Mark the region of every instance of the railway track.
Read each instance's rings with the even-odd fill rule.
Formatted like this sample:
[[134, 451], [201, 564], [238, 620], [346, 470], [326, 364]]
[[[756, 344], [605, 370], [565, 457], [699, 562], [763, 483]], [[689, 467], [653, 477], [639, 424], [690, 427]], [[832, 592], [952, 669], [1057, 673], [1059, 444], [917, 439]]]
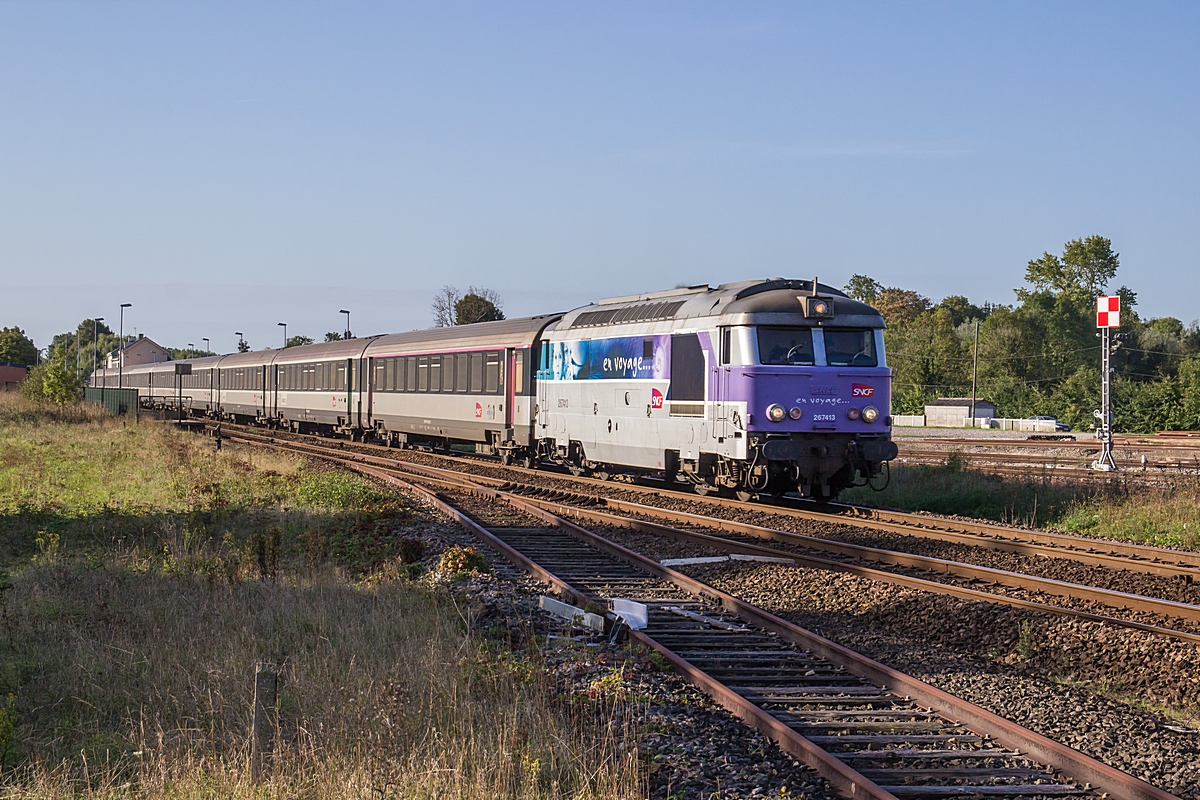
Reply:
[[[445, 487], [482, 485], [529, 497], [532, 502], [560, 513], [610, 524], [639, 528], [729, 552], [786, 559], [799, 566], [835, 571], [940, 594], [1102, 622], [1195, 643], [1200, 641], [1200, 606], [968, 563], [854, 544], [775, 529], [731, 519], [560, 490], [373, 455], [345, 452], [340, 448], [285, 440], [254, 433], [234, 434], [244, 441], [274, 446], [312, 456], [403, 471], [412, 479], [435, 480]], [[1200, 575], [1200, 555], [1125, 544], [1120, 555], [1071, 550], [1032, 542], [986, 542], [1027, 555], [1068, 557], [1084, 563], [1192, 581]], [[895, 514], [891, 519], [865, 519], [866, 524], [880, 529], [910, 533], [902, 518], [912, 515]], [[782, 509], [782, 513], [827, 521], [831, 512], [802, 509]], [[734, 535], [730, 538], [663, 525], [663, 521]], [[788, 550], [773, 549], [749, 543], [752, 538], [784, 545]], [[932, 531], [939, 536], [960, 537], [967, 534], [953, 531]], [[1071, 536], [1073, 546], [1098, 541]], [[764, 509], [753, 504], [739, 504], [760, 512]], [[1057, 599], [1057, 603], [1042, 602], [1046, 595]], [[717, 505], [740, 505], [733, 501], [718, 501]], [[1173, 562], [1154, 561], [1168, 556]]]
[[[511, 563], [547, 583], [567, 602], [604, 604], [618, 597], [645, 604], [647, 625], [627, 635], [660, 653], [686, 678], [751, 727], [772, 738], [786, 752], [811, 767], [849, 798], [1054, 797], [1066, 796], [1169, 800], [1170, 794], [975, 705], [854, 652], [725, 593], [627, 549], [525, 499], [461, 476], [426, 474], [395, 477], [396, 468], [365, 464], [351, 456], [329, 453], [326, 457], [419, 495], [478, 536]], [[499, 503], [509, 507], [505, 513], [491, 514]], [[440, 493], [419, 483], [442, 486]], [[296, 445], [271, 445], [298, 451]], [[620, 621], [610, 613], [607, 625]]]
[[[677, 491], [660, 480], [648, 479], [641, 483], [608, 480], [512, 466], [504, 467], [497, 462], [473, 456], [428, 453], [424, 451], [399, 451], [379, 445], [337, 441], [336, 450], [341, 453], [357, 452], [369, 455], [386, 454], [386, 461], [410, 461], [415, 457], [462, 465], [477, 470], [472, 477], [495, 484], [519, 475], [612, 493], [616, 491], [638, 493], [648, 498], [663, 497], [665, 492], [697, 505], [853, 525], [940, 541], [960, 543], [988, 549], [1028, 555], [1067, 558], [1083, 563], [1161, 575], [1191, 576], [1200, 566], [1200, 553], [971, 520], [834, 503], [818, 503], [784, 497], [768, 502], [744, 502], [727, 498], [694, 495], [681, 484]], [[282, 441], [319, 442], [321, 447], [333, 447], [328, 439], [299, 434], [266, 434], [244, 426], [237, 426], [244, 434]]]

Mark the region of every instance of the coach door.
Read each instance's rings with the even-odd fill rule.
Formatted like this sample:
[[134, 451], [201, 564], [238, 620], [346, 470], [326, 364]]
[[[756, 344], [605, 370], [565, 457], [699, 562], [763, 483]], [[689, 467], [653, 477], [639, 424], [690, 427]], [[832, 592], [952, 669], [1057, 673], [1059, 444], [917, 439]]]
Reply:
[[510, 348], [506, 350], [505, 371], [504, 418], [507, 438], [512, 438], [513, 432], [517, 383], [521, 376], [517, 375], [516, 364], [516, 357], [514, 349]]

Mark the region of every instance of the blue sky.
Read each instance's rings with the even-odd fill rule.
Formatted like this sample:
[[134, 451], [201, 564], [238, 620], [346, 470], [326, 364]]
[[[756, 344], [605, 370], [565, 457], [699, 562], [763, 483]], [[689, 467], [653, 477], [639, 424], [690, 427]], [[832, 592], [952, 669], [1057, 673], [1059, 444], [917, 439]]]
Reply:
[[116, 320], [118, 303], [132, 301], [125, 324], [174, 347], [209, 336], [215, 349], [230, 350], [240, 329], [254, 347], [279, 344], [279, 321], [313, 337], [341, 327], [339, 308], [350, 308], [357, 334], [427, 327], [431, 296], [443, 284], [492, 286], [511, 316], [565, 309], [605, 296], [774, 275], [811, 277], [840, 286], [856, 271], [933, 297], [964, 293], [975, 301], [1012, 302], [1027, 260], [1081, 235], [1108, 235], [1123, 260], [1118, 279], [1139, 293], [1143, 315], [1199, 318], [1200, 260], [1195, 243], [1200, 211], [1200, 3], [859, 4], [745, 3], [85, 3], [0, 1], [0, 325], [20, 324], [42, 345], [87, 315]]

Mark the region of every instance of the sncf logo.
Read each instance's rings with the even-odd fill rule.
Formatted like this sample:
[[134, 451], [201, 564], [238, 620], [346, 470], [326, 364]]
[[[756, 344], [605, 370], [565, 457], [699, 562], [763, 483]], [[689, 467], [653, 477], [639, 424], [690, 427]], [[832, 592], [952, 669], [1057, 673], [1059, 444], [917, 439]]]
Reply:
[[651, 406], [655, 409], [659, 409], [663, 408], [664, 396], [658, 389], [652, 388], [651, 397]]
[[874, 387], [866, 384], [854, 383], [852, 386], [852, 397], [859, 398], [868, 398], [874, 395], [875, 391]]
[[481, 403], [475, 403], [475, 418], [482, 418], [483, 414], [483, 409]]

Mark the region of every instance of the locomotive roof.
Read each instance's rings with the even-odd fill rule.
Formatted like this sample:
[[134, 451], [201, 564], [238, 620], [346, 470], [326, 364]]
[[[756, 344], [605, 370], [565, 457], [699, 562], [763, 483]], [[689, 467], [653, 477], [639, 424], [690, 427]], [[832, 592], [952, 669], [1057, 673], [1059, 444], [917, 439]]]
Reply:
[[[557, 326], [558, 330], [658, 321], [718, 317], [717, 323], [724, 325], [773, 325], [814, 326], [823, 325], [877, 328], [885, 327], [881, 315], [871, 306], [848, 297], [838, 289], [812, 280], [773, 278], [722, 284], [714, 289], [706, 285], [607, 299], [567, 312]], [[801, 297], [812, 294], [815, 282], [817, 295], [832, 298], [835, 316], [832, 320], [813, 320], [804, 317]]]
[[433, 349], [453, 349], [521, 347], [528, 347], [545, 328], [559, 319], [559, 313], [539, 316], [427, 329], [381, 336], [374, 340], [364, 355], [371, 356], [423, 352]]

